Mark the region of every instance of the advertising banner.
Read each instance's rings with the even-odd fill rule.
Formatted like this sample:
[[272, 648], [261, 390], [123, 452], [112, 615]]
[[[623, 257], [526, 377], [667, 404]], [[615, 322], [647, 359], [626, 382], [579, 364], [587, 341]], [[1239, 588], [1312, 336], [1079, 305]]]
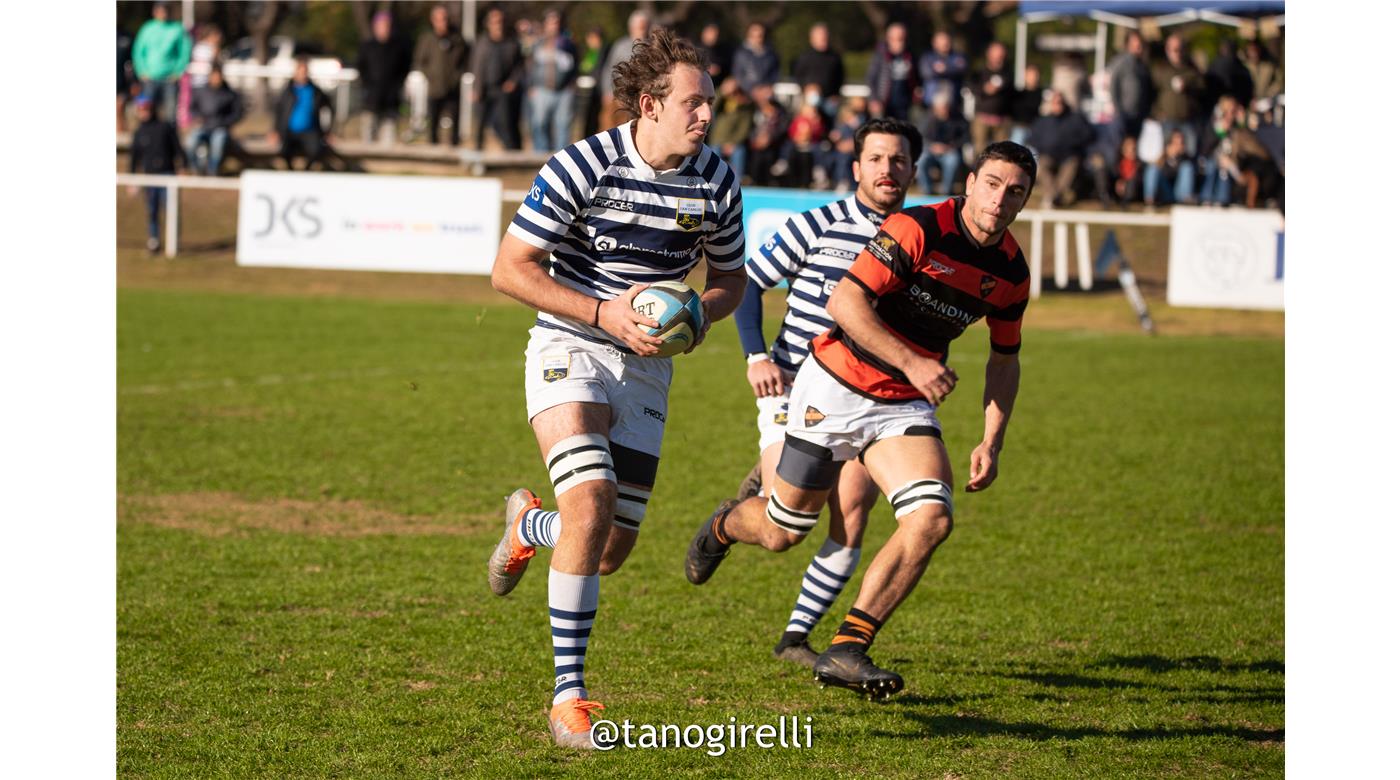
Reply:
[[242, 173], [239, 206], [236, 259], [239, 265], [378, 271], [490, 274], [501, 234], [501, 182], [493, 179], [260, 171]]
[[1172, 306], [1280, 310], [1284, 309], [1284, 239], [1283, 216], [1276, 211], [1177, 206], [1172, 209], [1167, 299]]

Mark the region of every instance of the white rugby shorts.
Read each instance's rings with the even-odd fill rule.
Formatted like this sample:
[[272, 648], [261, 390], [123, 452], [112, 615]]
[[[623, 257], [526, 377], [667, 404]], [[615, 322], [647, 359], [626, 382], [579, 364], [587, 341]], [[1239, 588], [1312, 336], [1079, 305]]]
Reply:
[[856, 393], [842, 385], [814, 359], [808, 359], [800, 366], [792, 387], [788, 408], [786, 434], [831, 450], [835, 461], [854, 460], [875, 441], [902, 435], [930, 435], [930, 429], [941, 434], [941, 424], [936, 417], [936, 407], [923, 399], [895, 402], [877, 402]]
[[525, 379], [527, 413], [529, 420], [545, 410], [564, 403], [581, 402], [607, 404], [614, 413], [608, 439], [615, 443], [659, 458], [667, 413], [668, 392], [672, 377], [672, 362], [670, 358], [636, 356], [622, 351], [613, 346], [588, 340], [568, 332], [537, 325], [531, 328], [526, 350]]
[[757, 424], [759, 435], [759, 447], [760, 453], [775, 444], [781, 444], [784, 438], [788, 420], [788, 413], [791, 389], [790, 384], [781, 395], [754, 398], [758, 409]]

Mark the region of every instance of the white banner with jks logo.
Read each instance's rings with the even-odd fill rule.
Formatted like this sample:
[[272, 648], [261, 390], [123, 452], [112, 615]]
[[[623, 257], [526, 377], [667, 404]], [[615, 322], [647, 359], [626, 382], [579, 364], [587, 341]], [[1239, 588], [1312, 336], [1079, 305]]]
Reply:
[[241, 176], [236, 259], [239, 265], [378, 271], [489, 274], [499, 245], [502, 193], [500, 180], [359, 174], [250, 171]]
[[1276, 211], [1177, 206], [1172, 209], [1167, 301], [1174, 306], [1282, 310], [1284, 306], [1284, 241], [1283, 216]]

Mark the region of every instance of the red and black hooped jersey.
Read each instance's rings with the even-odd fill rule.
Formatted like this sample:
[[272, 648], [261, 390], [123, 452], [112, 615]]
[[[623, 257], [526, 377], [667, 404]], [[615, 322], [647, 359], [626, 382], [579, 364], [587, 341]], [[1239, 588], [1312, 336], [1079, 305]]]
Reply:
[[[845, 275], [875, 298], [875, 309], [886, 329], [919, 354], [946, 361], [950, 343], [975, 321], [986, 317], [991, 334], [991, 348], [997, 352], [1011, 354], [1019, 351], [1022, 319], [1029, 298], [1029, 269], [1018, 245], [1008, 230], [994, 246], [980, 247], [969, 236], [960, 214], [966, 199], [959, 197], [935, 205], [910, 208], [889, 217]], [[838, 326], [812, 340], [812, 354], [825, 369], [850, 389], [875, 400], [900, 401], [923, 397], [899, 370], [860, 347]]]

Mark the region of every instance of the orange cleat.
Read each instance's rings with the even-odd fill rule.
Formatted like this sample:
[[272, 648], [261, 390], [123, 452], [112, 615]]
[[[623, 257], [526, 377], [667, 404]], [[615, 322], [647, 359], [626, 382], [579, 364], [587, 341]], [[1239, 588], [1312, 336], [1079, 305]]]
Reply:
[[552, 707], [549, 718], [551, 730], [557, 746], [587, 750], [596, 748], [592, 738], [591, 711], [605, 709], [601, 703], [588, 701], [578, 697], [563, 702]]
[[522, 544], [519, 540], [517, 531], [524, 514], [528, 509], [541, 507], [540, 499], [527, 489], [522, 488], [517, 490], [506, 499], [505, 532], [488, 562], [488, 581], [492, 592], [499, 596], [507, 595], [518, 583], [530, 560], [536, 553], [535, 547]]

